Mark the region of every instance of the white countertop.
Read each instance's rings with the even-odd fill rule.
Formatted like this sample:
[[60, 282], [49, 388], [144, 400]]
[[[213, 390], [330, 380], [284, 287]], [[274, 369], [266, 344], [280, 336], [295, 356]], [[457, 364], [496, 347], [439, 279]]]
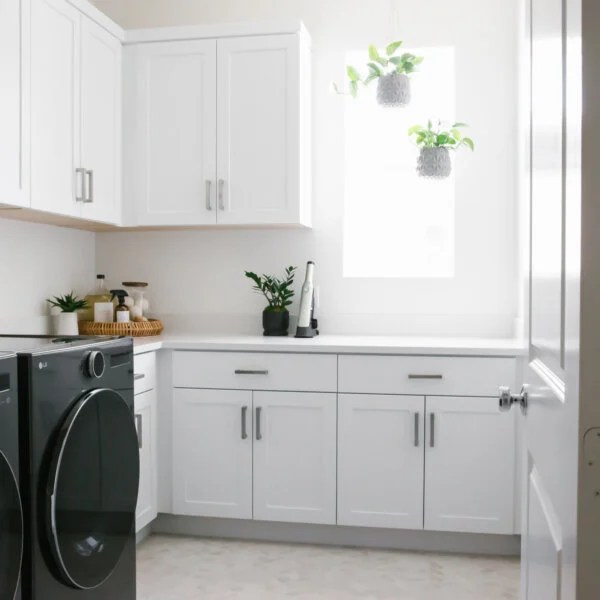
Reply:
[[385, 336], [321, 335], [311, 339], [299, 339], [292, 337], [266, 337], [255, 335], [164, 335], [156, 337], [134, 338], [134, 350], [136, 354], [162, 349], [218, 351], [271, 352], [306, 353], [361, 354], [459, 355], [472, 356], [520, 356], [527, 353], [525, 342], [514, 339], [455, 338], [430, 338]]

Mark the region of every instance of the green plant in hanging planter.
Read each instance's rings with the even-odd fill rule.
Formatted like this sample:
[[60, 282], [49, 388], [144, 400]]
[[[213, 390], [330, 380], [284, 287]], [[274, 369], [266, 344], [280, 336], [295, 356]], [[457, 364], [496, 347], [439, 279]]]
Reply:
[[253, 272], [245, 271], [245, 276], [252, 280], [254, 283], [253, 289], [264, 296], [268, 303], [267, 307], [263, 310], [263, 328], [265, 336], [285, 336], [288, 334], [289, 322], [289, 314], [287, 307], [291, 305], [294, 292], [292, 288], [297, 267], [290, 266], [285, 269], [285, 273], [283, 277], [278, 277], [264, 274], [260, 276]]
[[[383, 106], [406, 106], [410, 101], [411, 93], [409, 76], [416, 71], [417, 66], [423, 61], [423, 57], [408, 53], [398, 54], [403, 41], [396, 41], [387, 45], [383, 54], [378, 49], [375, 45], [370, 45], [368, 49], [369, 60], [366, 66], [368, 71], [366, 75], [362, 76], [357, 68], [348, 64], [346, 71], [349, 81], [349, 92], [352, 97], [357, 97], [360, 85], [367, 86], [377, 79], [377, 102]], [[336, 91], [340, 93], [339, 89], [335, 86]]]
[[420, 149], [417, 167], [418, 174], [424, 177], [439, 178], [447, 178], [451, 173], [452, 167], [450, 151], [465, 146], [474, 151], [474, 143], [472, 139], [462, 135], [461, 129], [468, 126], [464, 123], [457, 122], [446, 128], [439, 119], [435, 127], [430, 119], [426, 127], [421, 125], [414, 125], [408, 131], [408, 136], [415, 136], [416, 145]]

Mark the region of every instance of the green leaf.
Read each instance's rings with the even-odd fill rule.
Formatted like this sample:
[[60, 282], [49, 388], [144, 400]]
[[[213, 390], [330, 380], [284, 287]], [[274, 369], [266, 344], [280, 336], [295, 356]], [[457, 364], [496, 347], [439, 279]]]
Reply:
[[460, 130], [455, 127], [454, 126], [451, 130], [451, 133], [457, 141], [460, 141], [462, 137]]
[[350, 84], [350, 93], [353, 98], [356, 98], [358, 93], [358, 82], [356, 81], [351, 81]]
[[377, 76], [381, 76], [382, 74], [382, 70], [381, 68], [377, 63], [373, 62], [369, 62], [367, 65], [369, 69], [373, 72], [377, 74]]
[[408, 135], [413, 135], [418, 132], [422, 130], [422, 127], [419, 125], [415, 125], [411, 127], [410, 127], [408, 131]]
[[347, 73], [348, 76], [351, 81], [352, 82], [356, 82], [360, 80], [360, 75], [354, 66], [348, 65], [346, 69]]
[[452, 124], [452, 128], [467, 127], [469, 126], [465, 123], [459, 122]]
[[462, 139], [462, 143], [469, 147], [473, 152], [475, 147], [474, 144], [474, 143], [472, 139], [468, 137], [466, 137]]
[[365, 86], [369, 85], [372, 81], [380, 77], [379, 76], [379, 75], [373, 72], [371, 72], [371, 74], [366, 77], [363, 82], [363, 83]]
[[391, 57], [402, 44], [404, 42], [400, 41], [396, 41], [389, 44], [386, 48], [386, 54]]
[[377, 48], [375, 45], [371, 44], [368, 49], [369, 57], [372, 61], [377, 61], [378, 63], [380, 58], [379, 53]]
[[399, 66], [403, 64], [403, 60], [402, 57], [396, 57], [391, 57], [389, 60], [389, 62], [397, 66]]
[[425, 58], [421, 56], [419, 57], [415, 57], [413, 61], [414, 66], [415, 65], [418, 65], [422, 63], [424, 59]]

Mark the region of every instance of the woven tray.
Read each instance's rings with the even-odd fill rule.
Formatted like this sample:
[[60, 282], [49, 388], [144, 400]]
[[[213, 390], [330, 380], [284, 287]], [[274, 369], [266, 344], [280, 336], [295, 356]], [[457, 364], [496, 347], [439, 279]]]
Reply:
[[160, 335], [165, 327], [159, 319], [149, 319], [148, 321], [140, 322], [118, 323], [103, 323], [91, 321], [79, 321], [78, 325], [80, 335], [109, 335], [113, 336], [118, 335], [138, 337]]

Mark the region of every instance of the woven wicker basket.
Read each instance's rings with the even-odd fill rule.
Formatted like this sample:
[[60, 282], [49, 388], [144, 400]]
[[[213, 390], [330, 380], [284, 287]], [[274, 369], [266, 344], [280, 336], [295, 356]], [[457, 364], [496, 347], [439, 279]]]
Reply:
[[140, 322], [116, 323], [104, 323], [89, 321], [79, 321], [79, 335], [109, 335], [114, 336], [118, 335], [138, 337], [160, 335], [165, 327], [159, 319], [149, 319], [148, 321]]

